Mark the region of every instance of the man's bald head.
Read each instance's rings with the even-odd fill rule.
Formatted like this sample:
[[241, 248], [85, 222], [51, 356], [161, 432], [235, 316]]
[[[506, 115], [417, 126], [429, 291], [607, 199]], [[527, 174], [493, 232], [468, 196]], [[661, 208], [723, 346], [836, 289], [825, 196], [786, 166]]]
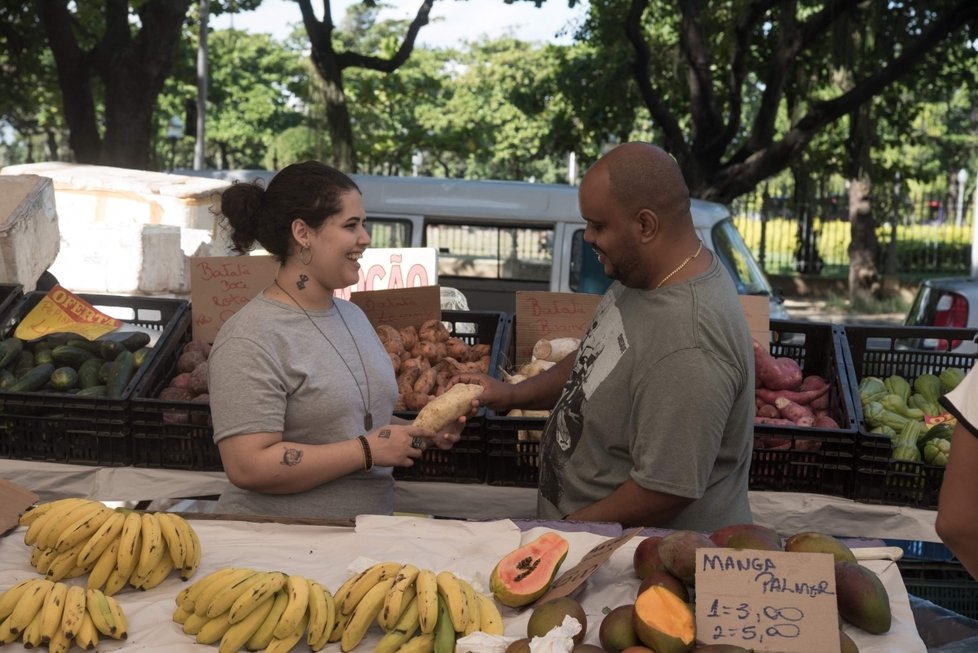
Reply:
[[680, 225], [684, 218], [689, 218], [690, 204], [689, 191], [681, 171], [673, 158], [664, 150], [651, 144], [639, 142], [629, 142], [616, 147], [598, 161], [597, 166], [603, 166], [608, 174], [610, 194], [628, 212], [636, 212], [644, 208], [654, 211], [670, 227]]

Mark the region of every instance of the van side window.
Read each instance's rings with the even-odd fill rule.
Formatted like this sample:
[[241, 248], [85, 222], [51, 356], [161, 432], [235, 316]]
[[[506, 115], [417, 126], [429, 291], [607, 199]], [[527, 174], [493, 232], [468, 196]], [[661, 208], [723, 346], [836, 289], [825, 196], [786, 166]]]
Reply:
[[569, 286], [572, 291], [596, 294], [603, 294], [611, 283], [611, 279], [604, 274], [603, 267], [599, 261], [592, 247], [583, 241], [584, 229], [578, 229], [572, 234], [569, 276]]
[[714, 251], [731, 275], [739, 294], [756, 295], [770, 295], [769, 287], [764, 274], [732, 221], [728, 218], [721, 221], [712, 228], [711, 235]]
[[371, 238], [371, 247], [380, 248], [395, 248], [411, 246], [412, 226], [410, 222], [405, 220], [397, 220], [368, 217], [365, 223], [365, 228]]
[[527, 281], [549, 282], [553, 257], [554, 230], [550, 228], [438, 223], [425, 224], [425, 246], [438, 249], [439, 275]]

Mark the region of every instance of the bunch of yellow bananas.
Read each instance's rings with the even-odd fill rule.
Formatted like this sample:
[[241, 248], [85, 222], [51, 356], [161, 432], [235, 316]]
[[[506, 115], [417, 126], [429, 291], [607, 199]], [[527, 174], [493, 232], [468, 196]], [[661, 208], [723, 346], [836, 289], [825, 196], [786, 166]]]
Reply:
[[250, 651], [264, 650], [270, 653], [283, 653], [292, 649], [305, 633], [307, 643], [314, 652], [324, 647], [335, 625], [337, 614], [333, 596], [325, 586], [304, 577], [275, 571], [259, 571], [247, 568], [227, 567], [215, 571], [185, 588], [177, 595], [173, 621], [181, 625], [185, 634], [194, 635], [198, 644], [218, 644], [220, 653], [232, 653], [246, 647]]
[[68, 498], [41, 504], [21, 515], [20, 524], [26, 527], [25, 544], [32, 547], [31, 564], [48, 579], [55, 582], [88, 574], [87, 589], [99, 589], [109, 597], [121, 590], [127, 583], [138, 589], [149, 589], [159, 584], [175, 569], [185, 581], [195, 572], [200, 562], [201, 548], [199, 539], [189, 523], [178, 515], [161, 512], [153, 513], [109, 508], [100, 502], [77, 498]]
[[33, 578], [21, 582], [5, 591], [0, 597], [0, 646], [21, 639], [26, 649], [46, 645], [51, 653], [65, 653], [75, 644], [86, 651], [95, 648], [102, 636], [120, 640], [127, 638], [127, 620], [118, 601], [98, 590], [88, 590], [78, 585], [70, 585], [41, 578]]
[[475, 590], [470, 583], [448, 571], [436, 572], [397, 562], [386, 562], [376, 564], [347, 580], [336, 592], [337, 624], [328, 641], [339, 641], [344, 653], [355, 648], [375, 621], [384, 632], [373, 653], [450, 653], [455, 650], [456, 637], [478, 631], [501, 635], [503, 631], [502, 617], [492, 598]]

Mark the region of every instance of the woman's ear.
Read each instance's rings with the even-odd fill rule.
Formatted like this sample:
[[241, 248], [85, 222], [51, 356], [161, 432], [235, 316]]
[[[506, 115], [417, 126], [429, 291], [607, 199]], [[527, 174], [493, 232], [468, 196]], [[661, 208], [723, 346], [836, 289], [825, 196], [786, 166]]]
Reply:
[[309, 240], [311, 230], [306, 222], [300, 218], [295, 218], [291, 224], [291, 233], [294, 240], [301, 246], [306, 246]]

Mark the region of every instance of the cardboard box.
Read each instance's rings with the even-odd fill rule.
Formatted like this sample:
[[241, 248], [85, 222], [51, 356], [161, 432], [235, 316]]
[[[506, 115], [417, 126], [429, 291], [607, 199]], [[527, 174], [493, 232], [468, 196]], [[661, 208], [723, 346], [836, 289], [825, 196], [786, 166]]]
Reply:
[[21, 284], [26, 292], [33, 290], [38, 279], [55, 261], [60, 249], [60, 234], [52, 179], [31, 174], [18, 175], [0, 176], [0, 282]]

